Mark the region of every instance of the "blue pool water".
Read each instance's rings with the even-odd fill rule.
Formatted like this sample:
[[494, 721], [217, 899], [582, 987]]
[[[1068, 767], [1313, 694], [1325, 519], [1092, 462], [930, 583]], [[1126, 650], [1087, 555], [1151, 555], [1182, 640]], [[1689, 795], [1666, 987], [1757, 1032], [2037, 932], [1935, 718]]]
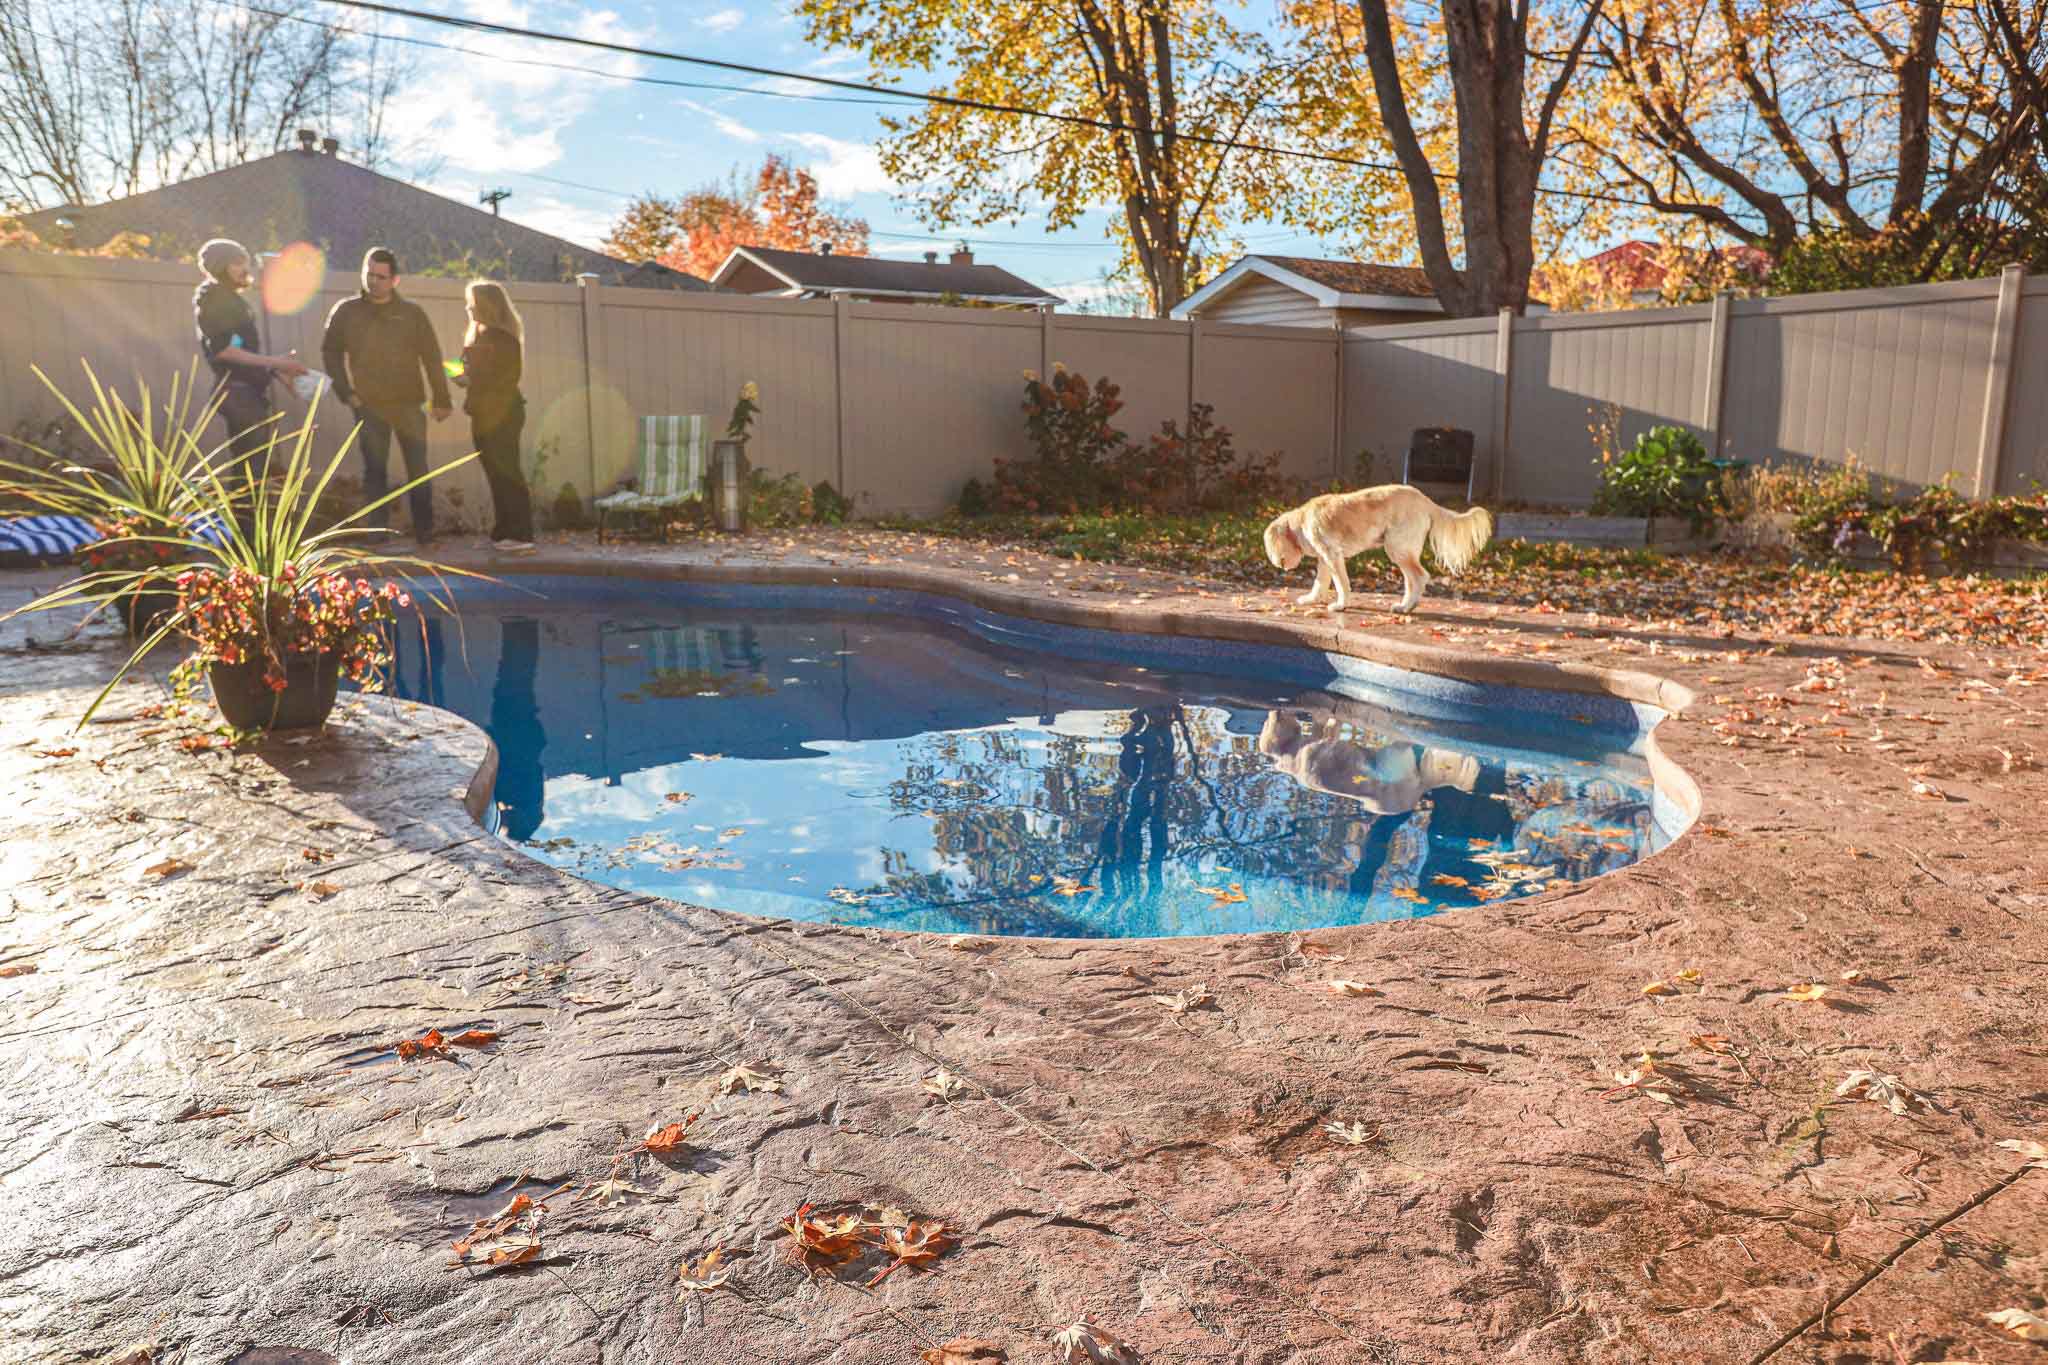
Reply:
[[1657, 805], [1639, 743], [1651, 714], [1612, 699], [1476, 687], [1306, 651], [1084, 631], [998, 616], [939, 597], [820, 588], [721, 588], [612, 580], [538, 578], [461, 591], [462, 617], [401, 641], [394, 692], [451, 708], [487, 729], [500, 749], [496, 829], [538, 857], [596, 881], [745, 913], [923, 931], [1080, 937], [1177, 935], [1296, 929], [1407, 917], [1498, 902], [1622, 867], [1662, 845], [1676, 822]]

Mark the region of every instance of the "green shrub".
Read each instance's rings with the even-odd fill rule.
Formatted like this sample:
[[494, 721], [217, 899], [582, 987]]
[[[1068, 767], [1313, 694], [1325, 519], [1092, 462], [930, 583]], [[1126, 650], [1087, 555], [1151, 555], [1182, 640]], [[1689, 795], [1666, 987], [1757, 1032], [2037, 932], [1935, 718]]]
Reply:
[[851, 500], [837, 490], [829, 480], [821, 480], [811, 489], [815, 520], [818, 524], [836, 526], [843, 525], [851, 518], [853, 507]]
[[2032, 495], [1972, 500], [1956, 491], [1949, 480], [1914, 491], [1875, 477], [1851, 464], [1812, 479], [1795, 511], [1794, 535], [1803, 550], [1820, 558], [1845, 558], [1861, 533], [1877, 543], [1898, 568], [1918, 569], [1933, 552], [1953, 562], [1967, 558], [1999, 539], [2048, 543], [2048, 490], [2037, 489]]
[[959, 513], [964, 517], [977, 518], [991, 514], [993, 507], [989, 491], [979, 478], [970, 478], [963, 487], [957, 504]]
[[1725, 494], [1719, 466], [1710, 460], [1702, 440], [1687, 427], [1659, 426], [1642, 433], [1629, 451], [1600, 458], [1601, 482], [1593, 504], [1594, 513], [1648, 517], [1683, 516], [1699, 531], [1725, 511]]
[[558, 530], [582, 530], [590, 524], [582, 497], [571, 483], [565, 482], [558, 491], [552, 507], [551, 523]]

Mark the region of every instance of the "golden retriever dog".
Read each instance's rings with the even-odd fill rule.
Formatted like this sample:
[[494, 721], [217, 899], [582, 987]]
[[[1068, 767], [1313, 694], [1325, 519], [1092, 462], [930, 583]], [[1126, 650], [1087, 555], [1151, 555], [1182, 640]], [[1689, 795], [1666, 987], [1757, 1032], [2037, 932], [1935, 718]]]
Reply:
[[1304, 729], [1302, 713], [1277, 711], [1269, 712], [1259, 738], [1259, 750], [1276, 768], [1307, 788], [1358, 802], [1377, 816], [1411, 811], [1429, 791], [1448, 787], [1470, 794], [1481, 773], [1477, 757], [1453, 750], [1403, 741], [1376, 745], [1336, 732], [1335, 717], [1319, 716], [1315, 734]]
[[1312, 590], [1296, 599], [1301, 605], [1315, 604], [1333, 583], [1336, 595], [1328, 611], [1340, 615], [1349, 605], [1350, 589], [1346, 559], [1381, 545], [1403, 577], [1404, 593], [1394, 612], [1413, 612], [1431, 578], [1420, 562], [1425, 541], [1447, 574], [1460, 573], [1492, 536], [1492, 517], [1483, 507], [1459, 513], [1449, 511], [1408, 485], [1384, 485], [1350, 492], [1320, 495], [1272, 520], [1264, 530], [1264, 545], [1271, 564], [1290, 571], [1309, 553], [1317, 559], [1317, 575]]

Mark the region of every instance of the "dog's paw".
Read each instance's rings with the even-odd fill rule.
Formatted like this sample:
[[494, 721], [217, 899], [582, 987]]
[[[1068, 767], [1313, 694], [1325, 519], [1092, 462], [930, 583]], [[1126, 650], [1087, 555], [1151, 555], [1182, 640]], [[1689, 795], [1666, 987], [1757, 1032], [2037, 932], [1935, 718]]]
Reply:
[[1312, 605], [1320, 600], [1320, 595], [1313, 592], [1298, 595], [1293, 601], [1298, 605]]
[[1340, 600], [1332, 602], [1327, 609], [1329, 615], [1337, 616], [1341, 615], [1348, 609], [1348, 601]]

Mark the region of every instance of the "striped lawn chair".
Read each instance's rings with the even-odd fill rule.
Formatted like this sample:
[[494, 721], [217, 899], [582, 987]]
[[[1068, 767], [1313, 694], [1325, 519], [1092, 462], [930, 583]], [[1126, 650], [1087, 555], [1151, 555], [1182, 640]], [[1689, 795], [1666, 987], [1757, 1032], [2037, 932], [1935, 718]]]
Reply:
[[623, 514], [654, 515], [665, 531], [669, 521], [661, 512], [701, 499], [709, 432], [707, 420], [703, 415], [647, 416], [641, 419], [642, 458], [638, 489], [624, 490], [594, 500], [600, 543], [604, 538], [608, 516]]

